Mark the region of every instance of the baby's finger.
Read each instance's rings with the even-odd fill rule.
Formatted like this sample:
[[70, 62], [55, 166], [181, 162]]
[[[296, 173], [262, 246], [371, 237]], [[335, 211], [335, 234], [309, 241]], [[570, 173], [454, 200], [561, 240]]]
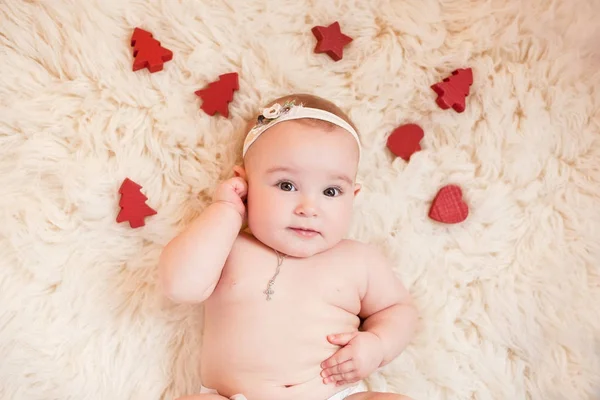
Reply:
[[324, 369], [321, 373], [321, 376], [325, 378], [332, 375], [350, 372], [351, 371], [355, 369], [353, 360], [352, 359], [339, 364], [337, 364], [329, 368]]
[[351, 381], [339, 381], [335, 383], [336, 388], [337, 387], [350, 384], [353, 384], [360, 381], [361, 380], [357, 378]]
[[329, 383], [333, 382], [342, 384], [349, 383], [353, 383], [358, 381], [358, 373], [356, 370], [352, 370], [352, 371], [344, 373], [332, 375], [327, 378], [327, 382]]
[[349, 346], [347, 346], [342, 348], [335, 353], [328, 359], [321, 363], [321, 368], [324, 369], [329, 368], [335, 365], [344, 363], [352, 358], [352, 348]]
[[347, 344], [358, 335], [358, 331], [353, 331], [355, 332], [350, 332], [330, 335], [329, 334], [327, 338], [330, 343], [339, 345], [343, 346]]
[[234, 178], [232, 181], [232, 185], [235, 192], [241, 197], [245, 196], [247, 192], [247, 184], [243, 179], [238, 177], [239, 178]]

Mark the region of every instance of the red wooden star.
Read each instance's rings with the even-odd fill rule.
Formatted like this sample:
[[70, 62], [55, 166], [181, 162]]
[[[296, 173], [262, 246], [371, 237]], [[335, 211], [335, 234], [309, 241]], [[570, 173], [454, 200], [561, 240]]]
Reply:
[[335, 61], [339, 61], [343, 56], [343, 48], [353, 40], [351, 37], [345, 35], [341, 32], [339, 23], [337, 21], [327, 27], [321, 26], [316, 26], [312, 28], [312, 32], [318, 41], [314, 51], [316, 53], [326, 53]]

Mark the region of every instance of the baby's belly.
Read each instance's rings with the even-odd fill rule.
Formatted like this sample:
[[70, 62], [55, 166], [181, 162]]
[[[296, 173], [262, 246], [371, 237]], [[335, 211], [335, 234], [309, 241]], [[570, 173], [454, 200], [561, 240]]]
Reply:
[[220, 302], [218, 298], [206, 303], [201, 365], [202, 383], [225, 396], [242, 393], [250, 400], [325, 400], [341, 388], [322, 383], [320, 363], [332, 355], [339, 348], [327, 342], [327, 335], [356, 330], [360, 320], [353, 314], [333, 305], [321, 303], [314, 299], [306, 299], [300, 304], [273, 301], [247, 304]]

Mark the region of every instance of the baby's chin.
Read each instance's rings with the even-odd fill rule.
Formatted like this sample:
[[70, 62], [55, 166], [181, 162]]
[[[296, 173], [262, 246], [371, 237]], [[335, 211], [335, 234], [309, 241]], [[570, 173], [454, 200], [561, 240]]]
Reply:
[[300, 258], [307, 258], [328, 250], [335, 246], [340, 241], [338, 240], [333, 243], [321, 236], [314, 237], [309, 239], [296, 239], [288, 237], [265, 235], [266, 236], [260, 235], [260, 232], [253, 232], [255, 238], [267, 246], [291, 257]]
[[311, 257], [322, 252], [326, 250], [331, 247], [326, 246], [322, 246], [318, 248], [306, 248], [308, 247], [296, 248], [286, 244], [275, 247], [271, 246], [270, 247], [274, 248], [281, 253], [285, 254], [291, 257], [300, 258], [306, 258]]
[[290, 241], [275, 240], [271, 241], [268, 240], [262, 241], [265, 245], [291, 257], [300, 258], [307, 258], [315, 255], [327, 250], [333, 246], [326, 243], [320, 238], [322, 240], [315, 239], [304, 242], [294, 240]]

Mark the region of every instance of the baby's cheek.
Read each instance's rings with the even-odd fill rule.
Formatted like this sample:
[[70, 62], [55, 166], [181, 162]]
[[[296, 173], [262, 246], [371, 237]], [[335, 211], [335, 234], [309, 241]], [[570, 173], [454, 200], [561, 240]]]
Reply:
[[274, 201], [273, 196], [264, 195], [259, 192], [258, 193], [250, 194], [249, 197], [248, 210], [249, 216], [255, 223], [266, 224], [270, 224], [278, 211], [278, 203]]
[[346, 204], [342, 205], [337, 204], [337, 207], [333, 208], [330, 214], [331, 217], [329, 223], [330, 227], [335, 231], [337, 235], [344, 235], [348, 229], [350, 225], [351, 219], [351, 209]]

